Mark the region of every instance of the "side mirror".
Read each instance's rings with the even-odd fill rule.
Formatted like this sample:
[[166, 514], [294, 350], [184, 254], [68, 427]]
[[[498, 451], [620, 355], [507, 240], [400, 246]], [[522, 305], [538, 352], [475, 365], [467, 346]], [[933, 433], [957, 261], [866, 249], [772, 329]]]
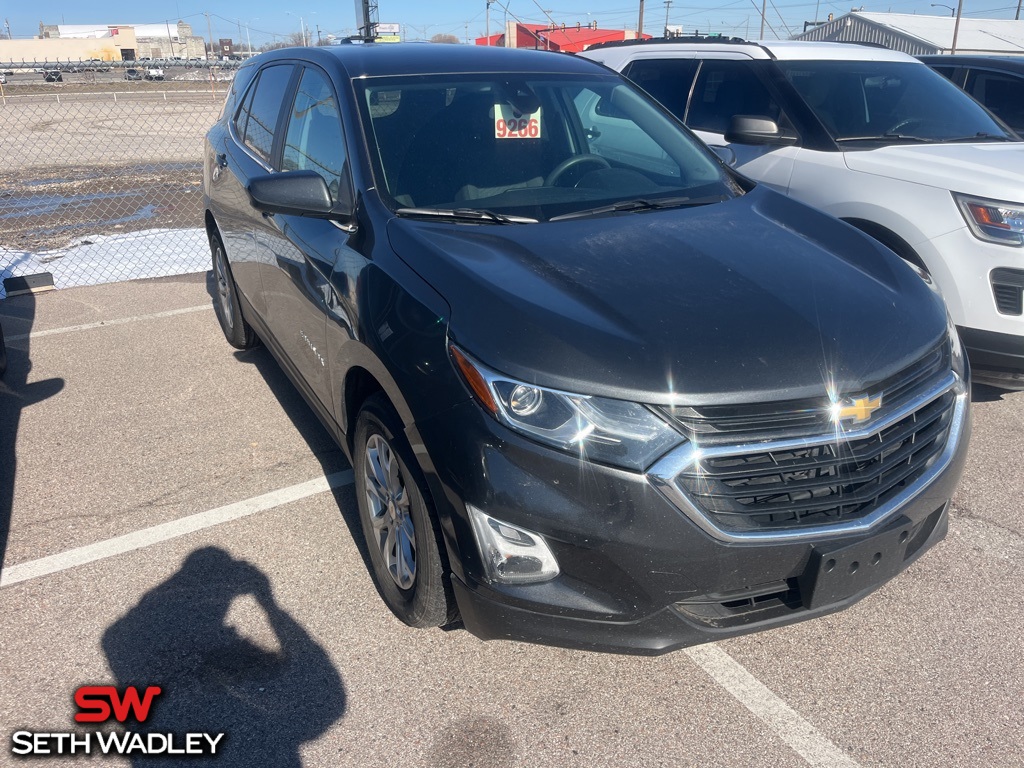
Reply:
[[308, 170], [277, 173], [253, 177], [246, 188], [252, 205], [262, 212], [330, 219], [348, 223], [352, 218], [352, 211], [342, 206], [335, 205], [327, 184], [317, 172]]
[[731, 118], [729, 128], [725, 135], [725, 141], [732, 143], [754, 145], [777, 145], [782, 146], [796, 144], [796, 137], [784, 134], [774, 120], [763, 116], [741, 115], [735, 115]]

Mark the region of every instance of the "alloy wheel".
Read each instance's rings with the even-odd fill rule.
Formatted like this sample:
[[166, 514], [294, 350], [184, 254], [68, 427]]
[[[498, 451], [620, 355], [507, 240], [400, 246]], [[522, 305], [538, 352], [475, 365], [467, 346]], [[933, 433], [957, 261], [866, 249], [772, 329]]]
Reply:
[[395, 453], [384, 437], [374, 433], [367, 440], [364, 465], [365, 493], [376, 544], [392, 578], [399, 588], [407, 590], [414, 586], [416, 575], [416, 546], [415, 529], [411, 515], [410, 499]]

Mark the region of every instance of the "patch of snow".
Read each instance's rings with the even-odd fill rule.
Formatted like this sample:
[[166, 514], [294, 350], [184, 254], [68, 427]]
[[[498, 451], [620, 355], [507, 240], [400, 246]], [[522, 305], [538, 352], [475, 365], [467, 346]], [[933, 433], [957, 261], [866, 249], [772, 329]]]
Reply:
[[[202, 229], [152, 229], [138, 232], [84, 237], [68, 247], [35, 253], [0, 247], [0, 278], [44, 272], [52, 272], [55, 287], [62, 288], [208, 271], [210, 267], [209, 247], [206, 232]], [[0, 283], [0, 299], [6, 295]]]

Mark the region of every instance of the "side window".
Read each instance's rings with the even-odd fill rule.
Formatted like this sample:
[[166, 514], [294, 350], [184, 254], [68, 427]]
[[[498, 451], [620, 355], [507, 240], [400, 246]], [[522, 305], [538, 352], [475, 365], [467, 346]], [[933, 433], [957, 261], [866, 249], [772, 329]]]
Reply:
[[286, 92], [293, 70], [293, 64], [270, 66], [262, 70], [254, 87], [252, 95], [243, 111], [247, 113], [244, 133], [240, 134], [245, 144], [264, 160], [269, 163], [271, 159], [275, 130], [281, 109], [283, 96]]
[[346, 153], [340, 116], [337, 102], [330, 84], [324, 75], [317, 70], [306, 68], [301, 77], [292, 109], [288, 118], [282, 164], [282, 171], [312, 170], [320, 174], [328, 185], [333, 199], [337, 202], [343, 181], [343, 171], [346, 160]]
[[699, 64], [698, 60], [688, 59], [646, 60], [632, 61], [622, 73], [638, 85], [682, 121], [685, 113], [686, 104]]
[[692, 129], [724, 134], [728, 129], [731, 119], [735, 115], [751, 115], [764, 116], [776, 121], [783, 129], [789, 125], [772, 95], [758, 77], [751, 62], [728, 60], [704, 60], [702, 64], [695, 84], [685, 122]]
[[1024, 77], [1015, 77], [999, 73], [970, 69], [965, 89], [977, 100], [1018, 133], [1024, 130]]

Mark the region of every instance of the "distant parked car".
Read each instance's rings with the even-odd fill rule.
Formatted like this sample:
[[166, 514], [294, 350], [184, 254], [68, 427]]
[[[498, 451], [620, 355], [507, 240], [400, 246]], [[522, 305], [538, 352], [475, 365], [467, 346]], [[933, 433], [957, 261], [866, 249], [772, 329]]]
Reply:
[[0, 73], [0, 85], [7, 84], [7, 77], [5, 73]]
[[124, 76], [126, 80], [142, 80], [144, 76], [142, 70], [131, 68], [126, 70]]
[[153, 81], [158, 80], [164, 80], [164, 71], [160, 68], [156, 67], [152, 67], [146, 70], [144, 77], [147, 80]]
[[43, 73], [44, 80], [47, 82], [63, 82], [63, 77], [62, 72], [58, 69], [52, 69], [50, 70], [44, 70]]
[[1024, 56], [941, 55], [918, 57], [926, 64], [955, 83], [983, 105], [1019, 134], [1024, 135]]

